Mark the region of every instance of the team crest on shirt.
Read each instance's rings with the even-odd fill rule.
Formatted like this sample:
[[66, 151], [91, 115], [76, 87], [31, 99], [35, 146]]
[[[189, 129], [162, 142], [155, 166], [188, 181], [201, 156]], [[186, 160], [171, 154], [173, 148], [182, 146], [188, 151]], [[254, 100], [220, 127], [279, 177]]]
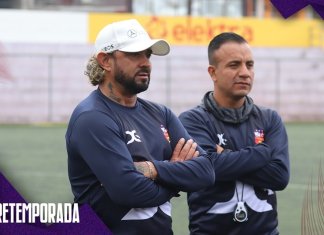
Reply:
[[255, 140], [255, 144], [259, 144], [264, 142], [264, 131], [260, 129], [256, 129], [254, 132]]
[[161, 126], [160, 127], [163, 133], [166, 140], [170, 143], [170, 139], [168, 131], [161, 123]]
[[217, 136], [219, 140], [218, 145], [221, 146], [225, 146], [227, 141], [228, 140], [224, 138], [224, 133], [220, 134], [217, 134]]

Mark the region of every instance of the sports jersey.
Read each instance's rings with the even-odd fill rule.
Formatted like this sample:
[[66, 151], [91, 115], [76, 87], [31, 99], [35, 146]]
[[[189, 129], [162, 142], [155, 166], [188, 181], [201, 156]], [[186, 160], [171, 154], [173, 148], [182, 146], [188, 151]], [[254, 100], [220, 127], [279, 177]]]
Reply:
[[[190, 137], [177, 117], [166, 107], [138, 98], [134, 107], [123, 106], [109, 99], [97, 88], [76, 107], [71, 116], [66, 134], [66, 144], [68, 156], [68, 170], [72, 191], [75, 197], [75, 202], [82, 204], [86, 203], [90, 205], [111, 231], [114, 235], [125, 234], [129, 235], [136, 234], [172, 234], [171, 219], [171, 208], [169, 200], [180, 191], [195, 191], [213, 184], [215, 180], [213, 166], [210, 158], [200, 148], [201, 156], [192, 160], [179, 163], [168, 162], [179, 139], [183, 137], [188, 140]], [[134, 161], [152, 161], [158, 173], [158, 178], [154, 181], [145, 177], [134, 168]]]
[[[215, 152], [215, 145], [219, 145], [225, 149], [221, 155], [223, 159], [231, 158], [233, 154], [240, 154], [244, 151], [251, 150], [245, 156], [250, 158], [249, 162], [229, 161], [224, 165], [214, 164], [216, 180], [213, 186], [196, 192], [188, 193], [188, 200], [190, 221], [189, 226], [191, 234], [200, 235], [273, 235], [279, 234], [277, 228], [278, 224], [277, 213], [276, 190], [283, 190], [289, 182], [289, 165], [288, 142], [285, 128], [278, 114], [273, 110], [256, 106], [250, 97], [246, 97], [245, 105], [238, 109], [219, 108], [214, 100], [212, 91], [204, 96], [202, 104], [181, 114], [179, 118], [189, 133], [199, 145], [209, 153]], [[244, 202], [248, 220], [242, 222], [234, 221], [234, 215], [239, 201]], [[260, 162], [266, 154], [271, 160], [265, 165], [260, 167]], [[261, 145], [267, 145], [269, 149], [258, 149]], [[249, 168], [256, 165], [254, 169]], [[242, 173], [242, 169], [247, 170]]]

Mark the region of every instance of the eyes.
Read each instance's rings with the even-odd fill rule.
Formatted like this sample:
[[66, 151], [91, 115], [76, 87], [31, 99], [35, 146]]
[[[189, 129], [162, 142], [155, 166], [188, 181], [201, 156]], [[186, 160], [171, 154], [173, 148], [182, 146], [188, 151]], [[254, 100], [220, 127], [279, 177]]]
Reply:
[[[240, 67], [241, 65], [242, 67], [242, 62], [240, 61], [233, 61], [229, 63], [228, 66], [228, 67], [232, 69], [236, 69]], [[254, 65], [254, 61], [247, 61], [245, 64], [246, 68], [249, 69], [253, 69]]]
[[150, 58], [152, 54], [152, 50], [150, 49], [145, 51], [147, 52], [145, 53], [147, 58]]
[[124, 52], [128, 57], [137, 58], [139, 58], [143, 56], [144, 55], [147, 59], [151, 59], [150, 58], [152, 54], [152, 50], [151, 49], [147, 49], [147, 50], [139, 52]]

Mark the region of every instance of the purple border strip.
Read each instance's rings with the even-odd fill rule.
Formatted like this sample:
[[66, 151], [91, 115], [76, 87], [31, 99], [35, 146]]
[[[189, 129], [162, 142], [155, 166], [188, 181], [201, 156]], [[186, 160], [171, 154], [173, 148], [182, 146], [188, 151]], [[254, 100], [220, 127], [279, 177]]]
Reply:
[[316, 12], [320, 15], [323, 20], [324, 18], [324, 2], [320, 3], [323, 5], [312, 3], [311, 4], [311, 5]]
[[324, 1], [322, 0], [271, 0], [272, 5], [273, 4], [283, 17], [287, 19], [289, 17], [305, 7], [310, 4], [317, 13], [324, 19]]
[[307, 1], [311, 4], [314, 4], [324, 6], [324, 1], [322, 0], [309, 0]]
[[[29, 235], [83, 235], [95, 234], [108, 235], [112, 235], [112, 234], [102, 221], [98, 218], [94, 211], [88, 205], [84, 205], [79, 208], [80, 223], [69, 224], [67, 223], [61, 223], [53, 224], [48, 226], [37, 221], [33, 224], [23, 223], [0, 223], [0, 234], [13, 235], [22, 235], [20, 234]], [[0, 203], [27, 203], [23, 198], [15, 189], [3, 175], [0, 171]]]
[[308, 5], [310, 3], [306, 0], [271, 0], [272, 3], [284, 18], [287, 18], [294, 14]]

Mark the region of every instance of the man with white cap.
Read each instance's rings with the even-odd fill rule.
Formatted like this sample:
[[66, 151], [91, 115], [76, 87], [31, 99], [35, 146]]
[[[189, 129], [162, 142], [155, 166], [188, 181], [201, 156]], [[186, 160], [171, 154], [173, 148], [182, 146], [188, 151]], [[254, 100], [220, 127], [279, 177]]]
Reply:
[[66, 142], [68, 157], [68, 168], [71, 187], [77, 203], [90, 205], [107, 226], [115, 235], [124, 234], [173, 234], [171, 222], [171, 207], [169, 201], [172, 197], [177, 196], [179, 191], [195, 191], [210, 186], [214, 183], [214, 172], [211, 158], [199, 147], [192, 140], [176, 116], [166, 107], [137, 97], [138, 93], [145, 91], [149, 87], [151, 67], [150, 58], [151, 54], [162, 56], [168, 54], [170, 49], [169, 44], [161, 39], [153, 40], [136, 20], [132, 19], [109, 24], [100, 31], [95, 42], [95, 55], [90, 58], [86, 72], [92, 85], [99, 87], [95, 90], [76, 107], [70, 119], [66, 135]]

